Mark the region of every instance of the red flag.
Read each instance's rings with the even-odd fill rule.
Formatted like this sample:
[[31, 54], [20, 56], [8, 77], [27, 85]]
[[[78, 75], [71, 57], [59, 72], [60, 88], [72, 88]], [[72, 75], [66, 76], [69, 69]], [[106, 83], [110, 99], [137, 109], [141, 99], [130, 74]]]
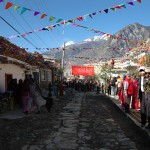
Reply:
[[9, 7], [13, 6], [13, 4], [9, 2], [7, 2], [5, 8], [6, 9], [11, 8]]
[[47, 15], [46, 14], [42, 14], [41, 17], [41, 19], [45, 18]]
[[143, 1], [141, 0], [136, 0], [140, 3]]
[[83, 17], [81, 16], [75, 19], [78, 19], [76, 20], [82, 21], [83, 19]]
[[121, 9], [121, 6], [119, 5], [117, 6], [114, 7], [120, 9]]

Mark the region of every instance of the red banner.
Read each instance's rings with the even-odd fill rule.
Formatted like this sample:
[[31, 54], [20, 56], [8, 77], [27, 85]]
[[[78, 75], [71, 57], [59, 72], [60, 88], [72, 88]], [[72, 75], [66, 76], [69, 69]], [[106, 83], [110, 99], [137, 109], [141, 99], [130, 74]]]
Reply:
[[79, 76], [79, 75], [86, 76], [94, 76], [94, 67], [92, 66], [72, 66], [72, 75]]

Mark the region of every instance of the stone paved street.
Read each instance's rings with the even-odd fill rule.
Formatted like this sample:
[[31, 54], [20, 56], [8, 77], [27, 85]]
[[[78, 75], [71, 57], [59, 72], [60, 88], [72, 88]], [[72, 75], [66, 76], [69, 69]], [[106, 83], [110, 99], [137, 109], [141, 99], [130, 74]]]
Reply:
[[137, 126], [121, 111], [115, 105], [109, 98], [103, 95], [98, 95], [92, 92], [87, 93], [76, 93], [73, 95], [69, 95], [61, 99], [56, 101], [52, 110], [51, 113], [47, 113], [44, 107], [42, 108], [42, 112], [40, 115], [34, 114], [29, 114], [29, 116], [24, 117], [20, 119], [12, 120], [0, 119], [0, 150], [60, 150], [125, 150], [150, 150], [149, 138], [147, 134]]

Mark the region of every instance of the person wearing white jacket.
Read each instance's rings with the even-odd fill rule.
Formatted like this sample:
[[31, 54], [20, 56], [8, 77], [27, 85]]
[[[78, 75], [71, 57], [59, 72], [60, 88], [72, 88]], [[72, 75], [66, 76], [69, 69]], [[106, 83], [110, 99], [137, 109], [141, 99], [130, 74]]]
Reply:
[[33, 101], [35, 103], [37, 110], [37, 112], [35, 113], [40, 114], [40, 105], [41, 91], [39, 87], [36, 83], [32, 77], [29, 81], [29, 97], [27, 105], [27, 108], [25, 113], [28, 114], [29, 111], [32, 103]]

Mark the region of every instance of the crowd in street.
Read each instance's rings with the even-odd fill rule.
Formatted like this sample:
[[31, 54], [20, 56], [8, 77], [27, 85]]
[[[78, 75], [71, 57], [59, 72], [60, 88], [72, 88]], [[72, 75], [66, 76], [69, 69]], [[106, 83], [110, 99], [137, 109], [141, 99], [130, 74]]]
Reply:
[[148, 126], [146, 126], [146, 128], [150, 130], [150, 70], [145, 70], [144, 68], [140, 68], [139, 71], [139, 76], [137, 77], [133, 74], [129, 74], [123, 75], [121, 78], [120, 76], [112, 78], [111, 82], [109, 83], [108, 90], [108, 94], [114, 97], [115, 97], [117, 94], [119, 98], [121, 103], [122, 109], [124, 109], [126, 113], [128, 113], [130, 112], [130, 108], [133, 109], [139, 109], [141, 116], [141, 127], [145, 127], [145, 126], [147, 122], [148, 119]]
[[103, 94], [104, 92], [104, 85], [100, 80], [96, 81], [91, 79], [84, 79], [82, 80], [71, 80], [67, 82], [64, 82], [65, 85], [70, 87], [76, 91], [81, 92], [91, 92], [89, 91], [93, 92], [97, 92], [97, 94], [100, 93], [100, 90]]
[[[98, 88], [97, 93], [100, 92], [100, 84], [92, 80], [71, 80], [62, 82], [61, 80], [57, 79], [55, 79], [53, 83], [49, 82], [48, 87], [45, 87], [48, 93], [48, 95], [44, 96], [42, 92], [43, 89], [41, 88], [40, 87], [38, 83], [31, 77], [33, 76], [28, 76], [30, 77], [23, 80], [21, 79], [17, 81], [17, 79], [11, 79], [8, 85], [7, 91], [3, 93], [7, 94], [8, 101], [9, 105], [9, 110], [14, 110], [15, 106], [19, 106], [22, 110], [23, 113], [27, 114], [33, 111], [34, 106], [36, 106], [36, 113], [39, 114], [40, 114], [40, 101], [44, 99], [45, 100], [47, 105], [48, 97], [50, 101], [52, 101], [52, 97], [55, 97], [57, 100], [57, 98], [63, 96], [66, 92], [68, 88], [70, 93], [71, 93], [75, 90], [79, 92], [83, 92], [94, 91]], [[104, 88], [103, 85], [102, 88]], [[50, 110], [50, 108], [47, 109]], [[0, 110], [1, 112], [1, 107]]]
[[[98, 93], [96, 94], [103, 93], [107, 93], [111, 96], [114, 97], [118, 96], [123, 110], [127, 113], [129, 113], [131, 108], [132, 109], [137, 109], [140, 111], [141, 117], [141, 125], [143, 128], [146, 124], [148, 119], [148, 125], [146, 128], [150, 129], [150, 71], [146, 71], [144, 68], [140, 68], [139, 71], [139, 76], [137, 77], [133, 74], [127, 74], [122, 76], [114, 77], [111, 80], [108, 84], [108, 87], [106, 91], [106, 87], [102, 81], [98, 80], [98, 81], [91, 79], [84, 79], [82, 80], [78, 79], [74, 79], [67, 81], [61, 81], [56, 79], [53, 83], [49, 82], [48, 89], [49, 93], [48, 93], [47, 97], [56, 97], [65, 95], [66, 90], [69, 89], [70, 94], [71, 92], [72, 94], [74, 90], [80, 92], [88, 92], [90, 91]], [[31, 76], [29, 79], [25, 79], [24, 81], [20, 79], [17, 84], [17, 79], [12, 79], [9, 84], [8, 89], [8, 91], [12, 92], [13, 97], [13, 101], [11, 98], [10, 108], [14, 109], [13, 108], [16, 103], [17, 104], [22, 108], [22, 112], [26, 114], [33, 111], [33, 106], [35, 105], [37, 110], [36, 113], [40, 115], [40, 103], [39, 101], [43, 98], [41, 90], [39, 86]]]
[[36, 105], [37, 110], [36, 113], [39, 114], [40, 114], [40, 103], [39, 103], [41, 96], [42, 98], [41, 90], [39, 86], [32, 77], [29, 78], [24, 80], [20, 79], [17, 84], [17, 79], [14, 79], [10, 80], [7, 91], [6, 93], [10, 93], [9, 100], [10, 108], [13, 110], [16, 105], [17, 105], [21, 108], [23, 113], [27, 114], [33, 110], [33, 104]]

